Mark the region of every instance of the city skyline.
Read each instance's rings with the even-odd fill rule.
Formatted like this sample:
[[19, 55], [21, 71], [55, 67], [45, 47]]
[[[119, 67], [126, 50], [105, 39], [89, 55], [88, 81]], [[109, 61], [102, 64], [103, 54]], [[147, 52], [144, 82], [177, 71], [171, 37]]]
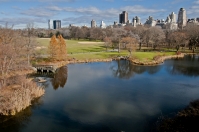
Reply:
[[187, 12], [187, 18], [195, 18], [199, 17], [199, 0], [169, 0], [165, 2], [154, 0], [149, 1], [145, 0], [100, 0], [96, 1], [78, 0], [0, 0], [0, 25], [4, 26], [7, 21], [10, 26], [14, 24], [14, 28], [26, 28], [26, 23], [34, 23], [35, 28], [49, 28], [47, 23], [49, 19], [54, 20], [61, 20], [62, 24], [62, 27], [68, 27], [70, 23], [77, 26], [81, 26], [86, 25], [90, 27], [90, 23], [92, 19], [95, 20], [97, 25], [100, 25], [100, 22], [103, 21], [108, 25], [113, 25], [114, 21], [119, 22], [118, 15], [123, 11], [128, 11], [128, 18], [131, 23], [134, 16], [139, 16], [141, 19], [141, 23], [144, 23], [149, 16], [151, 16], [155, 19], [166, 19], [171, 12], [175, 12], [177, 15], [180, 8], [185, 8]]

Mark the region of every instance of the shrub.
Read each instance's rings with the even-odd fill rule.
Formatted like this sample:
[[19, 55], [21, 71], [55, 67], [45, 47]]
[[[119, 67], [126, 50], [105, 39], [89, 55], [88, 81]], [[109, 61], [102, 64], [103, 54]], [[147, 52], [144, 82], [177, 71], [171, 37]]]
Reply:
[[41, 87], [37, 86], [37, 84], [24, 76], [20, 76], [18, 77], [10, 78], [8, 84], [7, 82], [7, 86], [1, 89], [0, 90], [0, 114], [3, 115], [14, 115], [27, 107], [31, 105], [31, 101], [38, 97], [42, 96], [44, 93], [44, 89]]

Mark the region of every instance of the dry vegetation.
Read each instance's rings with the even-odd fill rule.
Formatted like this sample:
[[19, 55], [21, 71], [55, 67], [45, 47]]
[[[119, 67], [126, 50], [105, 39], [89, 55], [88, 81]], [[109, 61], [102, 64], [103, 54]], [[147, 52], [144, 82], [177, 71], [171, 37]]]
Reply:
[[183, 110], [178, 112], [177, 115], [173, 118], [166, 118], [161, 121], [161, 123], [158, 128], [158, 131], [163, 132], [182, 132], [195, 131], [199, 131], [199, 125], [198, 127], [199, 117], [199, 100], [198, 100], [191, 102], [188, 107]]
[[[26, 30], [14, 30], [11, 28], [5, 27], [7, 28], [1, 28], [0, 31], [0, 115], [13, 115], [29, 106], [30, 105], [32, 100], [44, 94], [44, 90], [36, 85], [36, 83], [29, 80], [24, 76], [20, 76], [24, 73], [26, 75], [27, 71], [31, 71], [30, 68], [30, 59], [31, 55], [35, 52], [31, 49], [34, 49], [35, 45], [34, 40], [32, 36], [33, 30], [29, 25]], [[20, 71], [20, 75], [19, 74]]]
[[36, 98], [41, 96], [44, 94], [44, 90], [42, 87], [38, 87], [37, 84], [28, 79], [27, 80], [25, 76], [20, 76], [16, 77], [13, 77], [9, 78], [9, 86], [7, 86], [1, 89], [0, 96], [0, 114], [3, 115], [14, 115], [27, 107], [31, 105], [31, 101]]

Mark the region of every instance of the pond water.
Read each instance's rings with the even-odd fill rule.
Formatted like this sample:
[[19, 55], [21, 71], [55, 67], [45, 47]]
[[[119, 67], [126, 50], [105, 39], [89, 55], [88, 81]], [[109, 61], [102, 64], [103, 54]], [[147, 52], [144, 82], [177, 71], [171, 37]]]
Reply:
[[155, 128], [161, 118], [174, 115], [180, 110], [186, 107], [190, 102], [199, 98], [199, 60], [198, 56], [186, 56], [185, 58], [176, 60], [167, 60], [164, 64], [156, 66], [136, 66], [131, 64], [127, 61], [120, 61], [80, 64], [71, 64], [62, 68], [53, 76], [46, 77], [42, 75], [38, 75], [42, 78], [48, 81], [39, 85], [45, 86], [46, 94], [42, 97], [34, 101], [32, 106], [26, 109], [13, 117], [0, 117], [0, 131], [3, 132], [18, 132], [85, 132], [142, 132], [155, 131]]

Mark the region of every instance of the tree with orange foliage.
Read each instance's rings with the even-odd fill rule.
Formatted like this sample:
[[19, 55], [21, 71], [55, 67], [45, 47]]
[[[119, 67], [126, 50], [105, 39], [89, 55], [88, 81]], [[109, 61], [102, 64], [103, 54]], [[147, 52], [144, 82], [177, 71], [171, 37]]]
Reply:
[[63, 35], [59, 35], [58, 38], [58, 43], [59, 47], [58, 52], [58, 60], [65, 60], [67, 56], [66, 43], [63, 37], [61, 36]]
[[48, 48], [48, 52], [49, 52], [51, 58], [53, 59], [57, 59], [58, 54], [57, 53], [59, 46], [58, 48], [58, 43], [55, 35], [54, 34], [51, 38]]
[[54, 34], [51, 38], [51, 39], [50, 43], [48, 47], [49, 53], [51, 58], [55, 60], [65, 60], [67, 56], [66, 43], [62, 36], [60, 35], [58, 35], [57, 39], [55, 35]]

